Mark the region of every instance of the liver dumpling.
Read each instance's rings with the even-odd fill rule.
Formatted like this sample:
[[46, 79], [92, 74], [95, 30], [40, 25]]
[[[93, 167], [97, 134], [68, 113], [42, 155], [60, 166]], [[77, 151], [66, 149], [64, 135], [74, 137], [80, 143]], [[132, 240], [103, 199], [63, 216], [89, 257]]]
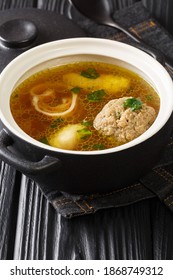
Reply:
[[139, 136], [143, 133], [151, 126], [154, 121], [156, 117], [156, 113], [154, 108], [149, 106], [144, 103], [137, 109], [130, 108], [125, 106], [127, 100], [132, 99], [138, 99], [131, 97], [122, 97], [124, 98], [115, 99], [108, 102], [98, 114], [94, 120], [93, 124], [95, 129], [99, 131], [102, 135], [113, 136], [119, 141], [124, 143], [132, 140]]

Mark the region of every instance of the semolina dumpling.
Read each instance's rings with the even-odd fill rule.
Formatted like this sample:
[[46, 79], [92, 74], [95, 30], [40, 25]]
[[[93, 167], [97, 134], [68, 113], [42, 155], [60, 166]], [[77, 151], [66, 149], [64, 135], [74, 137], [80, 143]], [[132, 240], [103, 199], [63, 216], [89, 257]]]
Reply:
[[69, 124], [58, 131], [54, 134], [50, 136], [49, 140], [48, 138], [49, 143], [51, 146], [63, 149], [71, 150], [75, 149], [76, 146], [80, 141], [82, 139], [81, 135], [82, 131], [86, 128], [81, 124]]
[[63, 75], [63, 80], [64, 82], [72, 87], [78, 86], [78, 87], [87, 89], [88, 88], [92, 88], [90, 89], [95, 90], [99, 88], [103, 88], [107, 93], [115, 93], [121, 90], [125, 90], [129, 88], [130, 87], [130, 83], [129, 79], [126, 78], [121, 76], [117, 76], [110, 74], [104, 74], [100, 75], [97, 79], [88, 79], [84, 77], [77, 73], [70, 73]]

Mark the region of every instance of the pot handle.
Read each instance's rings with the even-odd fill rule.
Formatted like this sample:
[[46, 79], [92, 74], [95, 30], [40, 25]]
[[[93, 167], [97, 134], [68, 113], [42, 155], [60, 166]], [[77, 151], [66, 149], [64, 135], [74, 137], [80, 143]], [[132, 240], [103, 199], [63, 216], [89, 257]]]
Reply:
[[27, 175], [32, 175], [30, 176], [45, 174], [49, 173], [56, 169], [61, 167], [61, 162], [59, 159], [49, 156], [45, 155], [41, 161], [35, 162], [25, 160], [18, 154], [17, 154], [9, 149], [7, 148], [12, 145], [13, 141], [12, 139], [6, 131], [5, 129], [4, 129], [0, 131], [0, 156], [2, 160], [10, 165], [14, 166], [16, 169], [23, 173]]

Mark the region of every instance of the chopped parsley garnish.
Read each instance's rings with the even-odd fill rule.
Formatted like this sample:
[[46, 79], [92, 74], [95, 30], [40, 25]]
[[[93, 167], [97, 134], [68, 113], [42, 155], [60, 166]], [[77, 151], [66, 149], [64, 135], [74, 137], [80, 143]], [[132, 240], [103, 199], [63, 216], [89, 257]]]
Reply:
[[17, 98], [19, 97], [19, 94], [17, 93], [12, 97]]
[[78, 94], [80, 92], [81, 88], [76, 86], [77, 87], [72, 88], [71, 91], [72, 92], [76, 94]]
[[101, 150], [105, 149], [105, 147], [102, 143], [98, 143], [98, 144], [93, 145], [93, 149], [97, 150]]
[[55, 119], [51, 125], [49, 126], [52, 128], [56, 128], [59, 124], [63, 122], [64, 121], [61, 117], [56, 119]]
[[86, 139], [90, 136], [92, 135], [92, 133], [89, 129], [85, 128], [82, 129], [77, 131], [81, 139], [85, 140]]
[[42, 137], [39, 141], [47, 145], [49, 145], [49, 143], [46, 137]]
[[101, 90], [99, 90], [89, 93], [87, 96], [88, 101], [93, 102], [97, 102], [101, 101], [106, 93], [105, 92], [102, 88]]
[[80, 123], [84, 126], [87, 127], [92, 125], [92, 122], [90, 121], [84, 120]]
[[115, 115], [115, 119], [120, 119], [121, 117], [121, 113], [119, 112], [115, 112], [114, 117]]
[[141, 100], [131, 97], [133, 98], [128, 98], [124, 101], [123, 106], [124, 104], [124, 108], [131, 108], [132, 111], [138, 110], [142, 108], [142, 104]]
[[153, 96], [151, 95], [147, 95], [146, 98], [149, 102], [150, 101], [153, 99]]
[[88, 68], [88, 69], [81, 71], [81, 73], [80, 74], [84, 77], [90, 79], [95, 79], [99, 77], [101, 75], [93, 68]]

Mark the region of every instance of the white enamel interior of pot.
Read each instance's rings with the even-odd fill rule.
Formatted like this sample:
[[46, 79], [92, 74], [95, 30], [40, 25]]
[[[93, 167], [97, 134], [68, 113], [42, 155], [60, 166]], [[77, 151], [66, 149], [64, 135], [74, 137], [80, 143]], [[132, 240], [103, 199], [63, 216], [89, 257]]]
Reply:
[[[0, 117], [5, 126], [14, 134], [26, 141], [47, 150], [56, 151], [63, 153], [92, 155], [97, 154], [111, 153], [129, 148], [142, 142], [154, 135], [166, 124], [173, 111], [173, 85], [172, 80], [167, 72], [161, 64], [147, 54], [133, 47], [126, 44], [105, 39], [85, 38], [75, 38], [56, 41], [44, 44], [27, 51], [10, 62], [0, 75]], [[85, 61], [89, 61], [93, 60], [116, 64], [129, 69], [135, 72], [141, 76], [154, 87], [160, 97], [160, 111], [154, 123], [147, 131], [137, 138], [126, 144], [114, 148], [98, 151], [74, 151], [64, 150], [52, 147], [35, 140], [29, 136], [18, 126], [14, 120], [10, 110], [10, 97], [13, 90], [19, 83], [34, 73], [46, 68], [63, 64], [82, 60]]]

